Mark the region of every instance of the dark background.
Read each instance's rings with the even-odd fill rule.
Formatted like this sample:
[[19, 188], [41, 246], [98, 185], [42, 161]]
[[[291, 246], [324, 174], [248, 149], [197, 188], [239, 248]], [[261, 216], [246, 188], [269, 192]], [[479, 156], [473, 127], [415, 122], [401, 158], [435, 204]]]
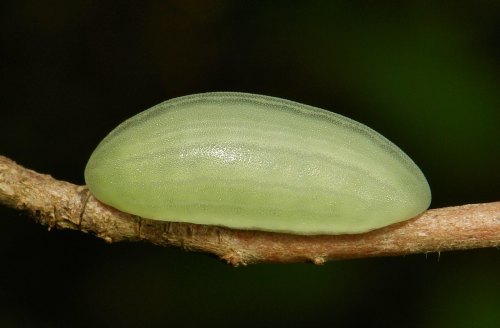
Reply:
[[[397, 144], [419, 165], [431, 184], [434, 207], [500, 200], [500, 189], [500, 77], [500, 3], [496, 1], [332, 1], [310, 2], [278, 1], [19, 1], [10, 0], [0, 3], [1, 44], [0, 53], [0, 152], [25, 166], [82, 185], [84, 164], [99, 141], [121, 121], [168, 98], [206, 91], [243, 91], [281, 97], [334, 111], [369, 125]], [[15, 211], [2, 207], [0, 213], [0, 327], [179, 326], [273, 326], [294, 327], [375, 325], [406, 327], [492, 327], [500, 325], [500, 254], [498, 249], [478, 250], [400, 257], [329, 262], [320, 267], [307, 264], [267, 265], [233, 268], [208, 256], [139, 243], [107, 244], [92, 236], [70, 231], [50, 231]]]

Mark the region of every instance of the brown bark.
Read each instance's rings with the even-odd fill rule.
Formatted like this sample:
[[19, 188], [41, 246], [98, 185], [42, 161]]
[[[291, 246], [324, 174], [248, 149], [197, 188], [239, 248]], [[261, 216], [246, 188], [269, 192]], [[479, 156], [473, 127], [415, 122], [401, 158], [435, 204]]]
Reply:
[[56, 180], [49, 176], [26, 169], [6, 157], [0, 156], [0, 203], [13, 208], [27, 212], [39, 222], [52, 228], [66, 228], [94, 234], [108, 242], [144, 240], [162, 246], [177, 246], [188, 250], [205, 252], [213, 254], [233, 265], [267, 262], [296, 262], [311, 261], [316, 264], [323, 264], [326, 260], [382, 256], [390, 256], [500, 246], [500, 202], [467, 205], [429, 210], [419, 216], [404, 222], [366, 233], [353, 235], [330, 235], [306, 236], [256, 231], [247, 231], [211, 226], [149, 220], [122, 212], [101, 203], [92, 196], [86, 187]]

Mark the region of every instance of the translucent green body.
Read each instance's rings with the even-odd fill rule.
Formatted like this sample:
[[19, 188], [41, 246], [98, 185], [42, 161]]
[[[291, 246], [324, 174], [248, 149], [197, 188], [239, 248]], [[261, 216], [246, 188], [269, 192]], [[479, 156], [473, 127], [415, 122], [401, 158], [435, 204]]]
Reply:
[[302, 234], [329, 234], [360, 233], [414, 217], [428, 208], [431, 198], [429, 186], [423, 174], [410, 158], [391, 142], [366, 126], [340, 115], [283, 99], [251, 94], [222, 92], [199, 94], [169, 100], [131, 118], [114, 129], [99, 145], [90, 158], [85, 171], [85, 180], [92, 194], [101, 201], [123, 211], [151, 219], [223, 226], [240, 229], [251, 229]]

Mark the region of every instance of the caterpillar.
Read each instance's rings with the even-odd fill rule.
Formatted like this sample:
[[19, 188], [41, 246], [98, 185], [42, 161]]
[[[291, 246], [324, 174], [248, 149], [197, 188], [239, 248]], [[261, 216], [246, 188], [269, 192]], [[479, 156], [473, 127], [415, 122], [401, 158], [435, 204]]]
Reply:
[[427, 209], [431, 201], [430, 187], [422, 172], [406, 154], [390, 141], [367, 126], [341, 115], [318, 108], [279, 98], [254, 94], [230, 92], [212, 92], [186, 96], [168, 100], [126, 120], [104, 138], [92, 154], [85, 169], [85, 181], [90, 191], [98, 200], [122, 211], [150, 219], [296, 234], [349, 234], [366, 232], [414, 217]]

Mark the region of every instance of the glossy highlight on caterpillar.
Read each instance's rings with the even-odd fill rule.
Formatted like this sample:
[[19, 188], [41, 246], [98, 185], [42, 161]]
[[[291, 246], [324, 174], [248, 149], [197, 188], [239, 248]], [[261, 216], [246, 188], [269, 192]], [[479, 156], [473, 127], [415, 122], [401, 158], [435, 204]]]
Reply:
[[186, 96], [165, 101], [125, 121], [105, 137], [92, 154], [85, 170], [85, 180], [92, 194], [101, 201], [122, 211], [150, 219], [222, 226], [238, 229], [247, 229], [300, 234], [343, 234], [362, 233], [414, 217], [427, 209], [431, 200], [430, 188], [422, 172], [406, 154], [380, 134], [360, 123], [332, 112], [280, 98], [245, 93], [213, 92]]

